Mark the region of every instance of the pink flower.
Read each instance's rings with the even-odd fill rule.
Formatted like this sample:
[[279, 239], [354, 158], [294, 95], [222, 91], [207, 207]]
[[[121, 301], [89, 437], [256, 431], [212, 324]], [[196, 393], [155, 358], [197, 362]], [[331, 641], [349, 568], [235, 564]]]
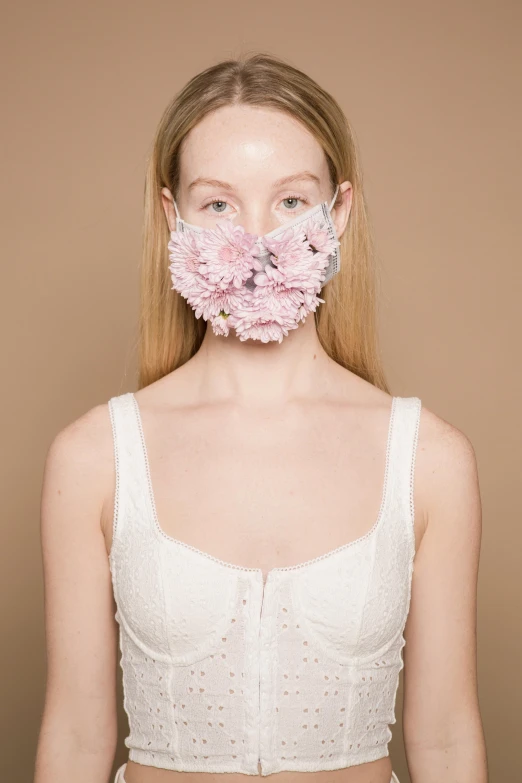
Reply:
[[205, 263], [205, 267], [202, 271], [209, 281], [223, 288], [227, 288], [231, 283], [238, 289], [253, 275], [254, 260], [258, 253], [257, 237], [246, 232], [242, 226], [235, 226], [229, 218], [224, 218], [217, 221], [214, 231], [203, 232], [198, 239], [198, 246]]
[[236, 311], [237, 307], [244, 307], [250, 298], [251, 292], [245, 288], [238, 289], [231, 285], [226, 289], [221, 289], [210, 285], [208, 289], [202, 292], [198, 291], [191, 292], [187, 298], [192, 307], [195, 311], [196, 318], [203, 317], [204, 320], [211, 320], [219, 315], [222, 311], [228, 315]]
[[173, 231], [168, 246], [170, 263], [169, 267], [174, 288], [184, 297], [188, 298], [191, 294], [202, 293], [208, 289], [208, 284], [199, 272], [201, 261], [199, 248], [195, 237], [189, 233]]
[[283, 337], [287, 335], [289, 330], [297, 328], [297, 317], [302, 298], [297, 291], [276, 291], [268, 287], [259, 287], [254, 290], [252, 298], [244, 307], [240, 307], [231, 317], [236, 333], [241, 341], [248, 339], [256, 339], [265, 343], [274, 340], [281, 342]]
[[[328, 255], [319, 252], [313, 253], [308, 244], [303, 242], [299, 254], [296, 254], [291, 263], [279, 264], [275, 267], [267, 264], [262, 272], [258, 272], [254, 277], [254, 281], [257, 286], [279, 289], [283, 288], [290, 289], [294, 288], [316, 293], [320, 291], [329, 261]], [[276, 263], [276, 259], [272, 258], [273, 263]]]
[[[228, 314], [238, 306], [244, 303], [252, 294], [244, 287], [238, 288], [231, 285], [219, 287], [208, 279], [207, 275], [201, 272], [206, 272], [207, 264], [202, 260], [199, 244], [199, 238], [193, 234], [182, 232], [173, 232], [168, 246], [171, 263], [169, 267], [174, 288], [184, 297], [195, 311], [196, 319], [201, 317], [205, 320], [217, 318], [221, 312]], [[225, 333], [221, 324], [219, 333]]]
[[[277, 238], [264, 237], [261, 244], [255, 235], [250, 234], [227, 218], [218, 221], [215, 228], [198, 233], [172, 232], [169, 244], [170, 269], [174, 288], [184, 296], [195, 311], [195, 315], [209, 321], [215, 334], [227, 336], [232, 327], [241, 341], [252, 339], [265, 342], [280, 341], [324, 301], [319, 296], [331, 255], [339, 244], [338, 240], [330, 236], [323, 218], [315, 216], [300, 224], [287, 229]], [[253, 290], [245, 284], [250, 278], [254, 285]]]
[[313, 216], [308, 219], [301, 227], [305, 234], [308, 242], [317, 251], [330, 255], [340, 243], [335, 237], [330, 237], [328, 232], [326, 222], [319, 216]]
[[219, 315], [213, 316], [209, 319], [213, 330], [216, 335], [229, 336], [229, 327], [228, 323], [229, 315], [223, 311]]
[[318, 293], [321, 288], [329, 262], [329, 257], [339, 244], [338, 240], [329, 236], [324, 219], [319, 216], [314, 216], [303, 223], [287, 229], [279, 239], [264, 238], [264, 244], [271, 254], [271, 262], [275, 265], [276, 269], [268, 265], [253, 277], [256, 285], [272, 285], [283, 282], [286, 287], [296, 287], [308, 291]]
[[274, 267], [267, 263], [262, 272], [255, 274], [253, 279], [256, 286], [271, 286], [273, 287], [280, 283], [282, 284], [285, 279], [285, 273], [277, 267]]
[[299, 307], [298, 314], [298, 320], [303, 321], [311, 312], [315, 312], [319, 304], [325, 301], [316, 294], [305, 294], [305, 298], [303, 304]]
[[304, 232], [298, 227], [293, 227], [288, 229], [282, 234], [280, 238], [265, 238], [263, 241], [264, 245], [270, 252], [273, 257], [273, 262], [279, 267], [288, 266], [297, 262], [303, 257], [303, 253], [310, 252]]
[[320, 252], [314, 253], [310, 250], [305, 256], [305, 253], [298, 263], [284, 268], [285, 282], [285, 286], [298, 288], [305, 292], [314, 293], [318, 293], [321, 289], [329, 261], [328, 255]]

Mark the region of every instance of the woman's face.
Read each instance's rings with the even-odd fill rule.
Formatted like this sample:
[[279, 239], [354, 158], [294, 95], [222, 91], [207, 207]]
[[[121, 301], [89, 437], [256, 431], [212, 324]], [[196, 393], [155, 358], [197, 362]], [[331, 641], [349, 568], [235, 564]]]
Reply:
[[[333, 194], [326, 157], [320, 144], [301, 123], [281, 111], [245, 105], [221, 107], [205, 117], [186, 137], [181, 147], [179, 192], [176, 201], [181, 217], [186, 221], [205, 228], [214, 227], [217, 218], [227, 216], [253, 234], [264, 235], [322, 201], [330, 201]], [[352, 185], [346, 181], [340, 185], [341, 205], [331, 209], [338, 236], [342, 235], [348, 219], [352, 196]], [[175, 229], [175, 212], [170, 191], [162, 188], [163, 204], [171, 230]]]

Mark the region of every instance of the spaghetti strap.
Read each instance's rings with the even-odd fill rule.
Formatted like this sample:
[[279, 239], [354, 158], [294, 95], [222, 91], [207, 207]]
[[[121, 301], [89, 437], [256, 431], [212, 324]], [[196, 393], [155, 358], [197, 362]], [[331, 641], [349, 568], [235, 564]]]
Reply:
[[396, 402], [392, 436], [390, 446], [390, 480], [395, 504], [409, 521], [413, 527], [414, 515], [413, 490], [414, 478], [414, 473], [420, 416], [422, 404], [418, 397], [397, 397]]
[[112, 428], [115, 471], [116, 478], [113, 529], [113, 545], [124, 537], [127, 524], [149, 525], [152, 517], [149, 498], [146, 463], [143, 448], [140, 421], [137, 414], [136, 403], [133, 392], [130, 392], [110, 398], [108, 404]]

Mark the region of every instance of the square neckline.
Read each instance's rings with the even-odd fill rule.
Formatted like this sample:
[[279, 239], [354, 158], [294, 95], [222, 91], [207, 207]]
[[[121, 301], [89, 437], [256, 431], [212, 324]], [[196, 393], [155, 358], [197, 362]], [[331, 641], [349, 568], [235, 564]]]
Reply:
[[160, 538], [180, 548], [188, 549], [198, 556], [210, 560], [219, 565], [226, 568], [260, 575], [264, 585], [275, 574], [283, 572], [304, 570], [316, 563], [334, 556], [372, 537], [381, 525], [388, 503], [390, 492], [390, 460], [395, 420], [399, 397], [394, 395], [391, 402], [388, 420], [384, 474], [382, 486], [380, 507], [376, 519], [371, 527], [365, 533], [353, 540], [345, 543], [320, 555], [293, 565], [272, 567], [265, 573], [262, 568], [239, 565], [221, 559], [188, 543], [167, 534], [160, 525], [156, 506], [154, 489], [152, 483], [148, 451], [144, 435], [143, 425], [140, 407], [134, 392], [129, 392], [132, 401], [139, 433], [148, 489], [148, 498], [152, 512], [152, 518], [154, 531]]

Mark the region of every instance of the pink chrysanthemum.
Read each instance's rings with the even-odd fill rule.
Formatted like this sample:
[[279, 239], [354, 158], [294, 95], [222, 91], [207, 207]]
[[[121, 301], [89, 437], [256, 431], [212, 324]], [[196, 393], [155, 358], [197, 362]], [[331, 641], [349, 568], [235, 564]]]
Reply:
[[304, 298], [303, 304], [299, 307], [297, 316], [298, 320], [303, 321], [311, 312], [315, 312], [317, 308], [320, 303], [324, 303], [325, 300], [321, 298], [315, 293], [313, 294], [309, 293], [305, 293]]
[[209, 319], [213, 330], [216, 335], [221, 336], [229, 336], [230, 327], [228, 323], [230, 316], [226, 313], [223, 310], [219, 315], [213, 316]]
[[285, 233], [281, 240], [271, 240], [269, 245], [271, 252], [271, 261], [275, 267], [268, 264], [254, 276], [255, 286], [268, 286], [272, 288], [295, 288], [312, 293], [319, 293], [329, 261], [328, 253], [313, 251], [302, 229], [294, 228], [290, 236], [290, 230]]
[[192, 234], [183, 232], [173, 231], [168, 246], [170, 263], [169, 268], [171, 275], [173, 286], [183, 297], [187, 299], [191, 296], [203, 294], [208, 288], [208, 284], [200, 273], [201, 259], [200, 252], [196, 238]]
[[231, 285], [226, 289], [223, 289], [211, 286], [206, 290], [202, 292], [193, 292], [187, 299], [195, 311], [196, 318], [203, 317], [204, 320], [211, 320], [222, 312], [228, 315], [234, 312], [240, 307], [245, 307], [251, 296], [251, 292], [245, 288], [236, 288]]
[[[305, 225], [308, 232], [314, 239], [318, 246], [326, 248], [327, 252], [312, 248], [302, 226], [297, 226], [286, 231], [280, 239], [266, 239], [265, 244], [271, 254], [271, 264], [267, 264], [262, 271], [258, 272], [254, 277], [255, 288], [252, 307], [255, 309], [257, 303], [263, 296], [270, 309], [277, 303], [276, 312], [285, 312], [297, 323], [304, 320], [310, 312], [314, 312], [323, 300], [318, 295], [321, 289], [329, 259], [329, 255], [334, 246], [326, 232], [322, 232], [320, 221], [309, 220]], [[253, 336], [249, 330], [248, 336]]]
[[328, 263], [328, 256], [321, 253], [314, 253], [306, 246], [304, 248], [299, 259], [288, 265], [274, 267], [267, 264], [262, 272], [257, 273], [254, 277], [255, 286], [275, 288], [299, 289], [306, 291], [319, 293]]
[[[294, 286], [292, 278], [287, 278], [276, 269], [267, 266], [267, 283], [258, 285], [254, 291], [254, 308], [258, 296], [263, 292], [266, 297], [272, 297], [270, 301], [277, 301], [282, 304], [288, 312], [294, 311], [294, 318], [298, 321], [304, 321], [308, 314], [315, 311], [320, 303], [325, 301], [317, 296], [321, 288], [321, 281], [325, 272], [316, 269], [313, 274], [317, 282], [315, 286], [309, 285], [303, 286], [298, 279], [299, 284]], [[278, 277], [283, 277], [282, 281], [278, 281]], [[323, 263], [327, 263], [326, 257]]]
[[245, 231], [242, 226], [235, 226], [229, 218], [224, 218], [217, 221], [214, 231], [204, 232], [198, 239], [198, 246], [205, 263], [205, 269], [201, 270], [210, 282], [225, 289], [231, 284], [237, 288], [241, 287], [252, 275], [254, 267], [254, 260], [258, 252], [257, 237]]
[[297, 318], [302, 299], [298, 291], [276, 291], [268, 287], [256, 287], [250, 300], [245, 307], [240, 308], [231, 316], [232, 324], [240, 340], [252, 339], [259, 340], [265, 343], [274, 340], [281, 342], [291, 329], [297, 328]]
[[313, 248], [317, 251], [330, 255], [340, 243], [335, 237], [331, 237], [328, 232], [327, 225], [321, 217], [313, 216], [303, 223], [301, 227], [305, 234], [307, 240]]
[[[280, 341], [324, 301], [319, 296], [331, 254], [340, 243], [330, 236], [323, 220], [316, 216], [283, 232], [279, 238], [263, 238], [264, 247], [259, 247], [258, 238], [226, 218], [218, 221], [215, 229], [196, 234], [172, 232], [169, 247], [173, 286], [184, 296], [195, 311], [195, 315], [209, 321], [215, 334], [228, 336], [230, 328], [234, 328], [240, 340], [253, 339], [265, 342]], [[252, 276], [255, 286], [252, 291], [245, 284]]]
[[311, 252], [307, 243], [305, 234], [298, 226], [289, 228], [278, 238], [272, 238], [268, 237], [263, 240], [263, 244], [271, 254], [276, 265], [281, 268], [289, 266], [297, 263], [302, 259], [303, 255]]
[[206, 275], [202, 274], [200, 270], [206, 270], [206, 265], [201, 257], [201, 253], [197, 236], [183, 232], [173, 232], [169, 246], [170, 268], [174, 288], [184, 297], [195, 311], [196, 319], [201, 317], [205, 320], [217, 319], [222, 312], [228, 315], [236, 308], [244, 303], [251, 295], [247, 289], [230, 286], [221, 288], [209, 281]]
[[321, 290], [329, 260], [329, 255], [320, 252], [314, 253], [310, 252], [303, 256], [300, 262], [284, 269], [285, 281], [286, 287], [299, 288], [304, 292], [313, 293], [317, 293]]

